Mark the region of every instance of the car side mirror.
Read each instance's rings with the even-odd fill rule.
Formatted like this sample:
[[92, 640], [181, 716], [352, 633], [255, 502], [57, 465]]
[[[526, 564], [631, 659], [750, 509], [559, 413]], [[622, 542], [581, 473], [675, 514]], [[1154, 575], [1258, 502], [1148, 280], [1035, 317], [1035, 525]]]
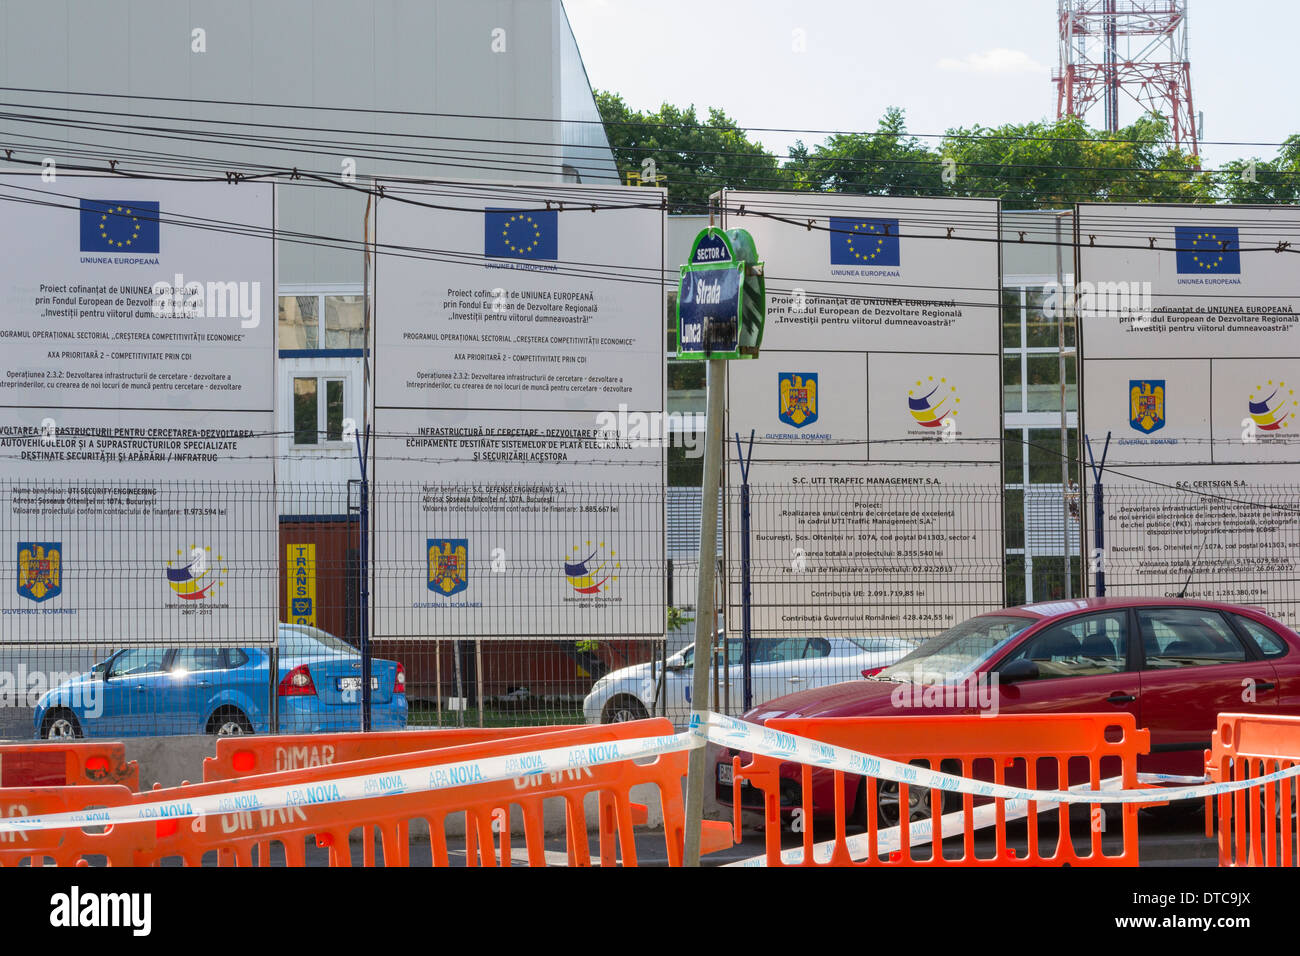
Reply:
[[998, 678], [1001, 683], [1010, 684], [1038, 679], [1040, 675], [1038, 664], [1032, 660], [1022, 658], [1009, 663], [998, 671]]
[[106, 661], [95, 664], [92, 670], [92, 678], [103, 680], [106, 679], [108, 666], [108, 662]]
[[686, 670], [691, 666], [686, 663], [681, 661], [669, 661], [666, 665], [666, 670], [670, 672], [680, 672]]

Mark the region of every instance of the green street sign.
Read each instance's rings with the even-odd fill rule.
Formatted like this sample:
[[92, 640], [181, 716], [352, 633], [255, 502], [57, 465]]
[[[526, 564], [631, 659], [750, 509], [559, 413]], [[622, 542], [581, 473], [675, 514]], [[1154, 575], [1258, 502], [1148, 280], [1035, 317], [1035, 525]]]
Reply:
[[697, 360], [757, 358], [761, 344], [765, 319], [765, 288], [762, 263], [758, 259], [753, 240], [747, 231], [738, 229], [725, 231], [710, 226], [698, 234], [693, 244], [689, 262], [681, 267], [677, 301], [678, 343], [676, 358]]

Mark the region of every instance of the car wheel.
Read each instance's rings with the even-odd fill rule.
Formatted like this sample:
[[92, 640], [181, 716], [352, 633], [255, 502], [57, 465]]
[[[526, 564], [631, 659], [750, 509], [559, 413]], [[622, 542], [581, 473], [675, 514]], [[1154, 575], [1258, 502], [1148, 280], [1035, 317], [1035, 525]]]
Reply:
[[645, 719], [649, 716], [647, 709], [640, 701], [633, 697], [623, 695], [613, 699], [606, 704], [602, 712], [602, 723], [609, 723], [624, 722]]
[[47, 713], [42, 722], [41, 735], [43, 739], [58, 739], [79, 738], [83, 736], [79, 723], [75, 715], [69, 710], [61, 708]]
[[[885, 828], [898, 826], [900, 822], [899, 795], [899, 784], [893, 781], [877, 780], [877, 807], [878, 827]], [[908, 822], [914, 822], [931, 818], [931, 792], [929, 788], [909, 786], [907, 795], [908, 809]], [[865, 804], [865, 780], [864, 782], [863, 800]]]
[[253, 734], [253, 727], [247, 717], [239, 710], [232, 708], [223, 708], [214, 713], [209, 721], [208, 732], [220, 736], [231, 736]]
[[[877, 780], [877, 795], [878, 827], [898, 826], [899, 787], [895, 781]], [[933, 798], [931, 788], [908, 786], [909, 823], [931, 818]], [[961, 794], [938, 790], [939, 798], [938, 815], [956, 811], [962, 808], [963, 800]], [[856, 817], [864, 828], [867, 826], [865, 806], [866, 792], [866, 781], [864, 778], [859, 788], [856, 807]], [[940, 762], [938, 771], [960, 777], [963, 773], [960, 761], [953, 759], [945, 759]], [[925, 769], [931, 769], [928, 761], [919, 759], [911, 761], [911, 765]]]

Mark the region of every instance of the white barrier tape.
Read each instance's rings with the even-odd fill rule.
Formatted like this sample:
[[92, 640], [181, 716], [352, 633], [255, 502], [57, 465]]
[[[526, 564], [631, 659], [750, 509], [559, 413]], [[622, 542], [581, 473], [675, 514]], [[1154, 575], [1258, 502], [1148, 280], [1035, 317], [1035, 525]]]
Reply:
[[1144, 772], [1139, 772], [1137, 776], [1138, 782], [1156, 784], [1167, 783], [1200, 784], [1208, 782], [1208, 777], [1204, 775], [1199, 776]]
[[[894, 826], [877, 830], [877, 856], [885, 856], [901, 850], [901, 827]], [[942, 839], [947, 840], [964, 834], [965, 808], [940, 815]], [[925, 846], [933, 841], [933, 820], [927, 819], [910, 823], [910, 847]], [[870, 835], [865, 832], [845, 839], [844, 846], [853, 860], [864, 860], [870, 856]], [[997, 823], [997, 804], [986, 804], [972, 809], [972, 829], [984, 829]], [[1008, 800], [1003, 803], [1005, 821], [1011, 822], [1028, 816], [1029, 800]], [[813, 863], [824, 864], [830, 863], [835, 843], [834, 840], [813, 844]], [[781, 852], [780, 861], [787, 865], [800, 865], [803, 861], [804, 847], [796, 847]], [[767, 867], [766, 853], [724, 865], [728, 867]], [[1113, 777], [1101, 780], [1100, 785], [1104, 790], [1119, 790], [1121, 778]], [[1040, 814], [1056, 810], [1061, 805], [1056, 803], [1038, 803], [1037, 810]], [[1084, 785], [1075, 785], [1071, 790], [1082, 789]]]
[[325, 780], [317, 783], [281, 786], [140, 804], [32, 816], [0, 817], [0, 833], [19, 832], [109, 824], [176, 819], [253, 810], [270, 810], [296, 806], [303, 807], [416, 792], [431, 791], [563, 771], [615, 762], [639, 759], [703, 746], [703, 739], [688, 732], [674, 735], [600, 742], [540, 751]]
[[696, 712], [691, 714], [689, 732], [726, 747], [863, 776], [869, 776], [915, 786], [986, 797], [1040, 802], [1087, 803], [1160, 803], [1202, 798], [1264, 785], [1288, 778], [1300, 777], [1300, 764], [1255, 778], [1211, 784], [1153, 789], [1121, 790], [1110, 792], [1087, 790], [1034, 790], [975, 780], [863, 753], [709, 712]]

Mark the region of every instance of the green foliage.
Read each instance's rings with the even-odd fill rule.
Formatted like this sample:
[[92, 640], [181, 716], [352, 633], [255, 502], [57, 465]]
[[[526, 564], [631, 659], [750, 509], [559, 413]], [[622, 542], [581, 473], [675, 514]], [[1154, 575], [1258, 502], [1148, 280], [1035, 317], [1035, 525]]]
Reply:
[[1194, 157], [1169, 145], [1169, 123], [1159, 116], [1146, 116], [1115, 132], [1092, 129], [1078, 118], [984, 127], [955, 127], [931, 145], [908, 133], [903, 110], [889, 107], [874, 132], [830, 135], [820, 146], [796, 143], [783, 163], [747, 136], [722, 110], [709, 109], [707, 122], [699, 119], [693, 106], [685, 110], [664, 103], [654, 114], [630, 110], [618, 95], [600, 91], [595, 95], [622, 175], [640, 170], [643, 158], [653, 158], [658, 172], [666, 176], [672, 212], [704, 212], [709, 195], [723, 188], [841, 191], [869, 195], [977, 196], [1001, 199], [1007, 208], [1064, 207], [1078, 201], [1288, 203], [1300, 202], [1300, 133], [1289, 137], [1274, 159], [1235, 160], [1217, 172], [1201, 171]]
[[677, 630], [694, 621], [694, 617], [687, 617], [681, 608], [671, 606], [667, 608], [666, 619], [666, 631], [672, 631]]
[[666, 177], [670, 213], [706, 213], [709, 195], [725, 187], [758, 190], [788, 188], [789, 178], [774, 155], [749, 138], [722, 110], [710, 108], [705, 122], [700, 120], [693, 105], [684, 110], [666, 103], [656, 112], [646, 113], [630, 109], [619, 95], [597, 90], [595, 96], [619, 170], [620, 177], [625, 183], [628, 173], [642, 173], [644, 159], [653, 160], [656, 174]]
[[1011, 208], [1031, 208], [1040, 205], [1066, 206], [1076, 201], [1155, 202], [1212, 202], [1216, 198], [1209, 176], [1197, 171], [1192, 156], [1165, 145], [1167, 126], [1159, 117], [1144, 118], [1114, 133], [1092, 130], [1077, 118], [1069, 117], [1050, 123], [1010, 124], [995, 128], [950, 129], [941, 144], [941, 155], [956, 162], [952, 194], [997, 197]]
[[876, 132], [871, 134], [834, 134], [810, 152], [799, 142], [787, 167], [793, 173], [798, 187], [816, 191], [838, 191], [892, 196], [941, 195], [947, 191], [942, 181], [940, 157], [906, 132], [904, 115], [901, 110], [891, 107], [880, 121]]
[[1283, 143], [1275, 160], [1269, 161], [1256, 158], [1249, 160], [1234, 160], [1225, 165], [1220, 179], [1225, 197], [1229, 202], [1246, 204], [1253, 203], [1263, 204], [1294, 203], [1300, 200], [1300, 134], [1294, 134]]

